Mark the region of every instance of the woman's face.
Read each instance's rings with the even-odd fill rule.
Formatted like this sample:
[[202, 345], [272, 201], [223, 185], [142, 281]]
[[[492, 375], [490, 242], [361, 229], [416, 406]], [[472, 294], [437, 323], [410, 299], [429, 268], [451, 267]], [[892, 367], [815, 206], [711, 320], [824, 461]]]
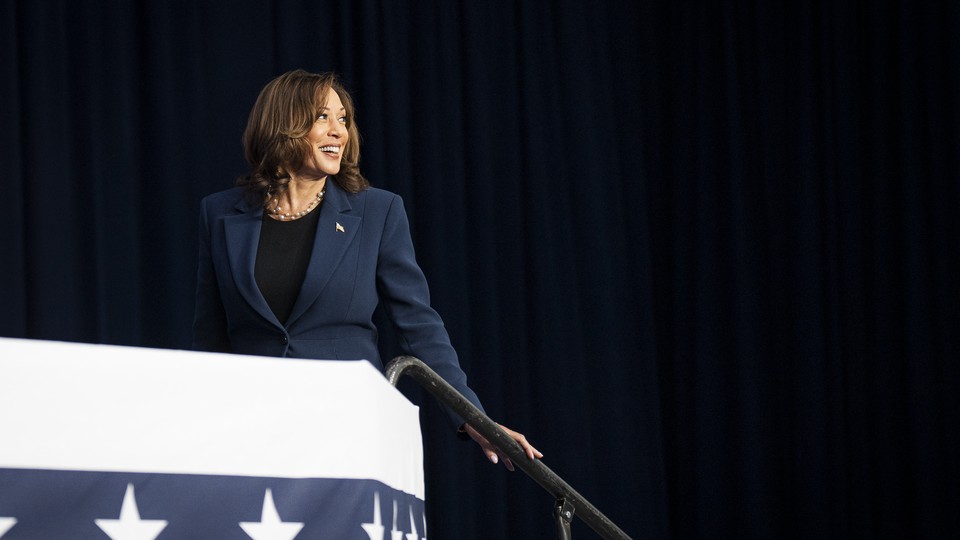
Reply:
[[338, 95], [332, 87], [328, 92], [325, 106], [321, 111], [307, 137], [311, 149], [305, 158], [298, 175], [305, 178], [321, 178], [339, 173], [341, 163], [341, 158], [346, 146], [348, 136], [346, 112]]

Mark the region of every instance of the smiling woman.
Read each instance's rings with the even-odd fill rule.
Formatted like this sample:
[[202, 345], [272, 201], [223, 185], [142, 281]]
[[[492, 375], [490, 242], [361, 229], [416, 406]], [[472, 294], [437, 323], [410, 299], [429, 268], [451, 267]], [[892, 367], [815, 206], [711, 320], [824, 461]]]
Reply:
[[[252, 109], [242, 141], [251, 172], [238, 180], [238, 187], [205, 197], [201, 204], [199, 265], [194, 326], [195, 349], [255, 355], [335, 360], [366, 360], [382, 370], [373, 315], [378, 305], [382, 305], [398, 331], [403, 352], [422, 359], [477, 407], [483, 409], [469, 385], [438, 313], [430, 306], [427, 282], [416, 261], [403, 201], [393, 193], [371, 187], [359, 170], [359, 134], [353, 120], [353, 100], [332, 74], [314, 74], [299, 70], [284, 74], [265, 85]], [[489, 461], [513, 465], [481, 436], [451, 413], [451, 421], [481, 445]], [[521, 434], [503, 428], [523, 446], [529, 459], [542, 456]]]
[[[293, 174], [300, 173], [308, 157], [318, 160], [316, 143], [330, 143], [339, 146], [337, 168], [329, 172], [340, 187], [352, 194], [368, 188], [369, 182], [359, 173], [359, 133], [353, 121], [354, 105], [350, 96], [332, 73], [316, 74], [297, 70], [283, 74], [266, 85], [252, 108], [243, 139], [246, 160], [251, 165], [251, 173], [237, 180], [239, 185], [263, 196], [274, 195], [279, 196], [286, 190]], [[304, 174], [312, 172], [305, 169]]]

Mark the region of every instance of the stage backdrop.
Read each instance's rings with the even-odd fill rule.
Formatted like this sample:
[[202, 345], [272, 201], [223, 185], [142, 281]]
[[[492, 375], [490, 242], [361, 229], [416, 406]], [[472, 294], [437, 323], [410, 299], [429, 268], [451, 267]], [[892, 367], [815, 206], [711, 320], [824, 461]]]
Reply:
[[[449, 2], [160, 2], [27, 0], [0, 2], [0, 150], [3, 196], [0, 335], [176, 348], [190, 344], [198, 201], [244, 172], [239, 141], [249, 108], [265, 81], [288, 69], [337, 70], [355, 95], [364, 141], [362, 167], [374, 184], [400, 193], [405, 199], [420, 260], [471, 382], [493, 417], [530, 435], [551, 466], [628, 532], [637, 538], [940, 537], [960, 535], [960, 405], [958, 401], [960, 194], [960, 8], [955, 1], [809, 2], [617, 2], [529, 1]], [[549, 498], [524, 477], [484, 463], [474, 446], [455, 442], [428, 399], [423, 407], [430, 538], [543, 538], [551, 536]]]

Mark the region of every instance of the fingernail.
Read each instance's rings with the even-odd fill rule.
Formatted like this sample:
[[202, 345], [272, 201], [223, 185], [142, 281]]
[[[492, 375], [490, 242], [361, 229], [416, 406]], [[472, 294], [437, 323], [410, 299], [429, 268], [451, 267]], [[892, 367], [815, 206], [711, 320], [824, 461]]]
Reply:
[[498, 463], [498, 459], [497, 455], [493, 454], [495, 455], [490, 456], [490, 460], [493, 464], [497, 464]]

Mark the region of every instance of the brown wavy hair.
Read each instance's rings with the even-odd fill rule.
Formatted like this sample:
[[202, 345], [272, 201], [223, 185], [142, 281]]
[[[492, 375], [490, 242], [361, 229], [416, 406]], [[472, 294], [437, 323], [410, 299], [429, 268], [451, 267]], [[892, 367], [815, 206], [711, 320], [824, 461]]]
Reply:
[[300, 69], [283, 74], [270, 81], [261, 91], [250, 113], [243, 139], [245, 157], [251, 168], [251, 172], [237, 179], [237, 185], [245, 187], [254, 199], [266, 200], [285, 191], [290, 180], [290, 173], [300, 169], [311, 148], [307, 136], [326, 103], [326, 97], [332, 87], [341, 99], [346, 113], [348, 137], [342, 156], [340, 172], [332, 178], [346, 192], [357, 193], [369, 187], [369, 183], [359, 171], [360, 137], [355, 121], [355, 109], [351, 97], [333, 73], [311, 73]]

